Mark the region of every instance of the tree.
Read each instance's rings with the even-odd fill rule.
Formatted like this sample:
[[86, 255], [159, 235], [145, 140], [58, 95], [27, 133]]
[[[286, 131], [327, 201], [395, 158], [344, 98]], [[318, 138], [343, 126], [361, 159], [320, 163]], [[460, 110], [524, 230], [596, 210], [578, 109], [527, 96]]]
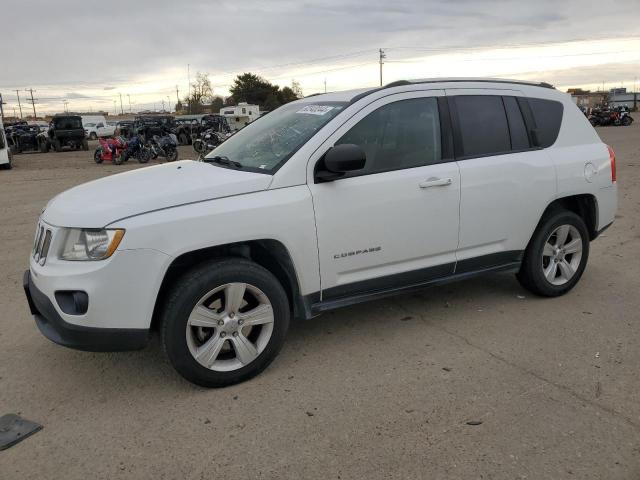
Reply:
[[[236, 103], [245, 102], [252, 104], [264, 105], [270, 95], [277, 95], [279, 87], [271, 83], [259, 76], [251, 73], [245, 73], [236, 77], [230, 91]], [[273, 103], [272, 99], [269, 103]]]
[[298, 99], [299, 97], [298, 96], [293, 89], [287, 86], [284, 86], [278, 93], [278, 99], [281, 104], [285, 104]]
[[219, 112], [222, 107], [223, 109], [224, 103], [223, 98], [219, 96], [216, 96], [212, 99], [211, 104], [211, 109], [212, 113], [217, 113]]
[[205, 104], [210, 102], [213, 98], [213, 89], [208, 74], [204, 73], [198, 72], [195, 81], [191, 85], [191, 94], [185, 98], [185, 102], [188, 106], [190, 114], [195, 114], [202, 113], [203, 107]]
[[301, 86], [299, 82], [295, 80], [292, 80], [291, 89], [295, 95], [297, 99], [302, 98], [304, 97], [303, 92]]

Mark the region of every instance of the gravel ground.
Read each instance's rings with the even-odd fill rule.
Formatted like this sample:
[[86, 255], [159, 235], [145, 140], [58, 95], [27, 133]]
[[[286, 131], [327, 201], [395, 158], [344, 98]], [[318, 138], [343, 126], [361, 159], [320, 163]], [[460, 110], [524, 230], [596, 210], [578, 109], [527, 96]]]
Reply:
[[[144, 351], [115, 354], [94, 354], [70, 350], [50, 343], [38, 331], [29, 314], [21, 285], [38, 213], [50, 197], [76, 184], [140, 166], [95, 165], [89, 152], [19, 155], [14, 170], [0, 172], [0, 393], [0, 414], [14, 412], [44, 424], [44, 430], [0, 454], [0, 479], [211, 479], [215, 478], [316, 479], [336, 478], [633, 479], [640, 478], [640, 294], [640, 121], [633, 126], [598, 129], [602, 139], [613, 146], [618, 156], [619, 209], [616, 223], [592, 245], [589, 264], [583, 279], [571, 293], [558, 299], [539, 299], [524, 291], [511, 275], [500, 274], [339, 310], [312, 321], [294, 324], [284, 349], [269, 369], [252, 381], [222, 390], [206, 390], [187, 383], [169, 365], [156, 338]], [[192, 155], [189, 147], [181, 147], [181, 159]]]

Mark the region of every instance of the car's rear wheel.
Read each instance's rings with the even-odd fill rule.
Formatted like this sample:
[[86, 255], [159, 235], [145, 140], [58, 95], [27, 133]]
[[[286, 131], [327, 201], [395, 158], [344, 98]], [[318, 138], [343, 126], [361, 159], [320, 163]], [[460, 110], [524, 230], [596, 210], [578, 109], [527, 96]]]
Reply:
[[534, 234], [527, 248], [521, 268], [517, 276], [521, 284], [529, 290], [538, 295], [551, 297], [565, 294], [575, 286], [583, 274], [588, 259], [589, 249], [589, 237], [587, 228], [582, 218], [571, 211], [557, 211], [546, 216], [541, 223]]
[[222, 387], [248, 380], [261, 372], [273, 361], [283, 344], [288, 329], [290, 312], [286, 293], [280, 283], [269, 271], [250, 261], [233, 258], [205, 263], [188, 272], [175, 285], [169, 296], [162, 315], [162, 339], [165, 350], [175, 369], [187, 380], [205, 387]]

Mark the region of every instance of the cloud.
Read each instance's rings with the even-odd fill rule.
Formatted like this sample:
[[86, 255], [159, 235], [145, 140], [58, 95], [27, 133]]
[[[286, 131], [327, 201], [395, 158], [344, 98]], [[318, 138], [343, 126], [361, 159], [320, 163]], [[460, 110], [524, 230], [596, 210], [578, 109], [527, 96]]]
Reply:
[[[27, 2], [11, 2], [11, 8], [3, 8], [3, 27], [0, 31], [0, 45], [4, 45], [3, 63], [12, 67], [0, 69], [0, 90], [32, 87], [42, 91], [44, 85], [62, 95], [66, 90], [82, 96], [87, 88], [106, 96], [143, 87], [140, 79], [155, 78], [146, 88], [155, 89], [158, 102], [167, 95], [175, 95], [175, 83], [186, 92], [186, 69], [209, 72], [219, 85], [230, 83], [231, 78], [217, 75], [222, 72], [258, 71], [271, 80], [295, 74], [302, 68], [329, 69], [352, 63], [370, 62], [374, 70], [378, 47], [417, 47], [434, 49], [450, 46], [489, 46], [558, 41], [588, 37], [637, 35], [639, 14], [636, 0], [618, 0], [613, 9], [581, 0], [556, 1], [484, 0], [327, 0], [323, 1], [277, 0], [270, 1], [244, 0], [161, 2], [154, 0], [110, 0], [109, 9], [118, 20], [102, 22], [99, 12], [90, 8], [80, 9], [74, 0], [57, 0], [53, 9], [49, 0], [31, 0]], [[364, 52], [359, 55], [329, 61], [311, 62], [307, 60], [345, 54], [351, 52]], [[396, 59], [411, 52], [400, 49], [392, 53]], [[299, 63], [297, 67], [267, 68], [288, 63]], [[47, 11], [45, 16], [34, 16], [32, 11]]]

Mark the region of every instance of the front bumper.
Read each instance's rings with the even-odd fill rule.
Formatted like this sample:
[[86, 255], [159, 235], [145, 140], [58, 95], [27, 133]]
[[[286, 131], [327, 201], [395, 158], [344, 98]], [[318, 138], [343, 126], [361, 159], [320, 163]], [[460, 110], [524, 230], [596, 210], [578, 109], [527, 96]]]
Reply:
[[31, 274], [28, 269], [23, 276], [23, 284], [29, 307], [38, 327], [43, 335], [55, 343], [71, 348], [88, 351], [121, 351], [142, 349], [147, 343], [149, 334], [149, 329], [109, 328], [101, 328], [82, 326], [66, 322], [59, 314], [49, 298], [35, 286], [31, 278]]

